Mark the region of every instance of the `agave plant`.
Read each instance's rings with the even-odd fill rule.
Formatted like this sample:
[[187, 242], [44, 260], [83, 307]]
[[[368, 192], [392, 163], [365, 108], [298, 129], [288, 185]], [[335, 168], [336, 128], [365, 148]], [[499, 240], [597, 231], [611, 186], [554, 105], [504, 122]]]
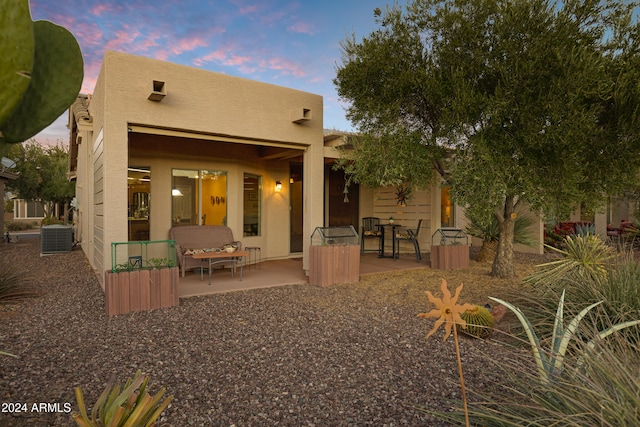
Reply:
[[139, 370], [132, 379], [128, 379], [121, 392], [120, 384], [109, 384], [96, 402], [91, 412], [91, 418], [87, 413], [81, 388], [76, 387], [75, 392], [80, 414], [74, 413], [73, 418], [77, 425], [81, 427], [124, 426], [133, 427], [152, 426], [174, 397], [170, 396], [161, 402], [166, 388], [162, 388], [153, 398], [147, 392], [148, 375], [143, 376]]
[[[570, 341], [574, 334], [579, 323], [590, 310], [602, 303], [602, 301], [596, 302], [585, 308], [570, 322], [565, 330], [563, 316], [565, 294], [563, 290], [558, 306], [554, 323], [554, 327], [551, 345], [551, 349], [547, 351], [541, 347], [540, 341], [530, 322], [519, 308], [498, 298], [490, 297], [490, 299], [503, 305], [513, 312], [520, 321], [523, 326], [531, 345], [537, 367], [540, 380], [545, 385], [549, 384], [556, 377], [562, 374], [565, 355]], [[640, 324], [640, 320], [636, 320], [617, 324], [599, 332], [595, 338], [587, 343], [588, 347], [595, 347], [595, 339], [603, 339], [615, 332], [628, 327]]]

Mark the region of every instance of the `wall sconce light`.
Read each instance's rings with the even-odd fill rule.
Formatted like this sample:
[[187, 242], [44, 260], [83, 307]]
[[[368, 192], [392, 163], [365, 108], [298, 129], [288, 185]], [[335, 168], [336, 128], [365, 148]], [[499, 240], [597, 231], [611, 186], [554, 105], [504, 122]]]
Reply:
[[172, 196], [183, 196], [183, 193], [177, 188], [173, 188], [172, 191]]
[[275, 190], [276, 192], [280, 192], [282, 189], [282, 183], [280, 181], [276, 181], [275, 186]]

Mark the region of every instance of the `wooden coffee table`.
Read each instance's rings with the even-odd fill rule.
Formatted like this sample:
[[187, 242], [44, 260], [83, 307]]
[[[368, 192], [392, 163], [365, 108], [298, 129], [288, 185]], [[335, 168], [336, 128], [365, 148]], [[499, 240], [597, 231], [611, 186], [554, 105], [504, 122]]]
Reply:
[[[225, 251], [217, 252], [207, 252], [194, 254], [191, 256], [195, 259], [208, 260], [209, 285], [211, 285], [212, 266], [215, 264], [226, 263], [232, 262], [232, 269], [231, 273], [233, 278], [237, 263], [240, 261], [240, 281], [242, 281], [242, 274], [243, 264], [241, 258], [249, 255], [249, 251], [236, 250], [236, 251], [229, 253]], [[203, 278], [203, 273], [201, 267], [201, 281]]]

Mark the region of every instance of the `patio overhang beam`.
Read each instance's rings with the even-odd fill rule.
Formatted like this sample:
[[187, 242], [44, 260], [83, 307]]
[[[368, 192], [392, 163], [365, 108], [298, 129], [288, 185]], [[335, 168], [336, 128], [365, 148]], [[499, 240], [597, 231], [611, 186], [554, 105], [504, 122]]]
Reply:
[[129, 132], [175, 137], [196, 139], [212, 141], [237, 143], [251, 145], [257, 145], [271, 147], [278, 147], [288, 149], [294, 148], [298, 150], [305, 150], [308, 145], [297, 142], [284, 142], [275, 140], [271, 140], [259, 138], [252, 138], [235, 136], [223, 134], [181, 130], [177, 129], [163, 128], [129, 123], [128, 128]]

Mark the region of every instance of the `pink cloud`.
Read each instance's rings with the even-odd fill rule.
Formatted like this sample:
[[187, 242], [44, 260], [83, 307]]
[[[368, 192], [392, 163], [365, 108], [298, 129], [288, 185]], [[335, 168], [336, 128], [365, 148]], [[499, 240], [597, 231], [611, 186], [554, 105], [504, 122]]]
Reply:
[[231, 0], [230, 2], [238, 8], [239, 13], [244, 15], [245, 14], [253, 13], [257, 11], [258, 11], [258, 5], [254, 4], [249, 5], [243, 4], [246, 3], [242, 0]]
[[279, 57], [275, 57], [268, 60], [267, 63], [268, 68], [272, 70], [284, 71], [286, 74], [290, 74], [296, 77], [302, 77], [306, 76], [306, 72], [302, 68], [300, 65], [288, 59]]
[[201, 38], [198, 37], [189, 39], [188, 38], [170, 42], [169, 44], [169, 48], [172, 53], [176, 55], [182, 54], [182, 53], [194, 50], [199, 47], [205, 47], [209, 44]]
[[259, 8], [255, 5], [250, 5], [252, 6], [248, 6], [240, 7], [239, 12], [242, 14], [247, 14], [256, 12], [258, 9]]
[[112, 12], [116, 10], [117, 9], [110, 4], [103, 3], [90, 8], [89, 12], [93, 15], [96, 16], [100, 16], [104, 13]]
[[288, 27], [287, 26], [287, 30], [291, 32], [305, 34], [312, 35], [315, 33], [314, 29], [314, 25], [306, 22], [297, 22], [292, 25]]
[[203, 56], [193, 59], [193, 64], [200, 67], [210, 62], [214, 61], [218, 61], [222, 62], [226, 56], [225, 52], [219, 49], [209, 53]]
[[161, 50], [156, 50], [154, 53], [154, 58], [165, 61], [169, 59], [170, 53], [168, 50], [164, 49], [159, 49]]
[[230, 58], [223, 62], [225, 66], [226, 65], [233, 66], [238, 66], [244, 64], [245, 64], [250, 61], [250, 58], [246, 56], [234, 55], [233, 54]]
[[105, 46], [106, 50], [123, 50], [122, 46], [126, 46], [131, 45], [136, 38], [141, 34], [137, 31], [129, 32], [125, 26], [125, 29], [118, 31], [114, 33], [115, 37], [107, 42]]

